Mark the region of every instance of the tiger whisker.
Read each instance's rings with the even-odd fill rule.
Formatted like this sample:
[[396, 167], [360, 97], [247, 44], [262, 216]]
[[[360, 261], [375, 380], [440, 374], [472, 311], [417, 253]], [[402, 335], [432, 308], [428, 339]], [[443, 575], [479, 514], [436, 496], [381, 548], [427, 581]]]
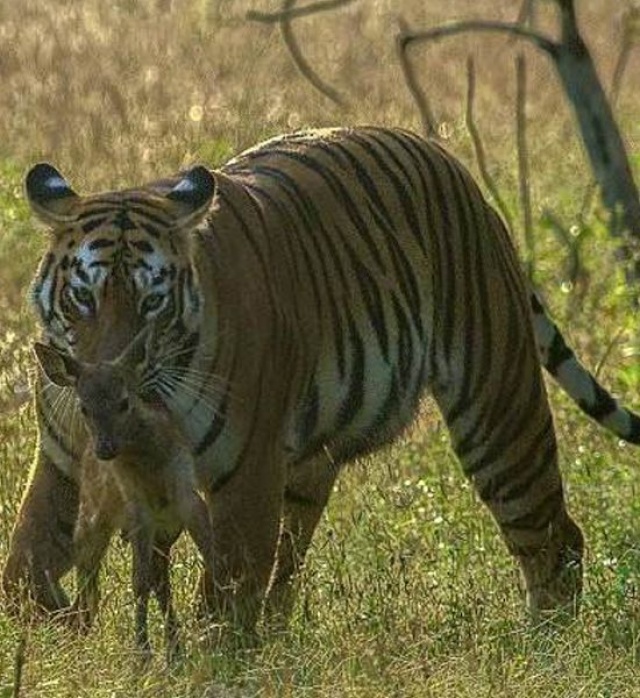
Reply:
[[221, 389], [221, 392], [227, 392], [229, 387], [228, 381], [216, 376], [209, 376], [203, 373], [183, 372], [166, 369], [161, 371], [161, 375], [167, 375], [181, 382], [190, 384], [199, 387], [204, 386], [207, 388]]
[[214, 398], [210, 398], [206, 394], [202, 394], [193, 388], [180, 383], [169, 377], [165, 377], [163, 384], [159, 384], [158, 387], [163, 386], [171, 390], [171, 395], [175, 395], [177, 391], [181, 391], [188, 396], [196, 399], [208, 407], [213, 411], [217, 413], [219, 409], [219, 400], [215, 400]]
[[192, 380], [183, 380], [175, 376], [168, 374], [164, 374], [163, 378], [171, 383], [174, 389], [180, 389], [188, 394], [198, 398], [203, 401], [208, 401], [209, 405], [213, 399], [217, 404], [229, 391], [223, 390], [215, 386], [208, 386]]
[[229, 392], [233, 393], [233, 388], [231, 382], [219, 376], [202, 371], [189, 369], [184, 370], [169, 367], [161, 369], [161, 373], [165, 375], [169, 375], [177, 379], [182, 382], [188, 382], [194, 385], [205, 386], [204, 390], [215, 389], [222, 389], [225, 393]]

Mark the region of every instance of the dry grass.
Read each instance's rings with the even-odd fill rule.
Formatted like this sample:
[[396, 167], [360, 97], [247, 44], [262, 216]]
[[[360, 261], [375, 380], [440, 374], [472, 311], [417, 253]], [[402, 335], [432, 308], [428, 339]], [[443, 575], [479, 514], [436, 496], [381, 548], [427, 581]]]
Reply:
[[[197, 571], [193, 553], [183, 545], [175, 575], [189, 646], [188, 663], [170, 676], [158, 662], [142, 675], [130, 658], [131, 601], [128, 586], [128, 550], [117, 544], [111, 553], [100, 627], [82, 642], [51, 628], [20, 628], [0, 611], [0, 696], [11, 696], [15, 650], [26, 637], [22, 696], [31, 696], [318, 696], [633, 696], [638, 678], [638, 626], [640, 477], [636, 454], [591, 427], [555, 390], [552, 394], [572, 505], [589, 538], [587, 593], [582, 618], [561, 634], [532, 633], [523, 623], [517, 575], [490, 520], [459, 473], [437, 415], [429, 415], [401, 445], [348, 470], [337, 489], [304, 573], [291, 629], [253, 648], [235, 636], [218, 652], [207, 646], [190, 615], [190, 594]], [[305, 53], [319, 73], [346, 97], [350, 106], [341, 111], [300, 79], [274, 28], [243, 22], [246, 9], [276, 10], [267, 0], [169, 0], [63, 1], [25, 0], [0, 6], [0, 262], [0, 560], [1, 564], [36, 440], [32, 408], [17, 408], [31, 362], [28, 346], [36, 328], [22, 299], [45, 241], [31, 224], [20, 191], [25, 166], [43, 158], [60, 166], [80, 191], [127, 185], [199, 160], [213, 165], [262, 137], [301, 126], [369, 122], [418, 128], [419, 117], [401, 80], [393, 42], [399, 15], [415, 27], [472, 15], [514, 19], [516, 2], [479, 0], [359, 0], [340, 12], [295, 23]], [[438, 116], [445, 123], [450, 147], [472, 164], [472, 148], [463, 126], [464, 64], [468, 51], [477, 58], [478, 113], [493, 171], [515, 212], [514, 43], [482, 36], [456, 40], [416, 50], [414, 58]], [[590, 280], [582, 302], [563, 290], [565, 250], [537, 223], [541, 257], [537, 276], [587, 362], [594, 366], [621, 329], [601, 375], [638, 405], [638, 362], [627, 337], [636, 329], [604, 229], [595, 214], [582, 245]], [[589, 178], [571, 118], [547, 61], [527, 48], [530, 74], [529, 120], [534, 220], [550, 206], [570, 225], [579, 212], [583, 185]], [[620, 11], [626, 5], [582, 0], [578, 11], [606, 83], [615, 64]], [[618, 113], [638, 166], [640, 62], [637, 54], [628, 68]], [[554, 28], [550, 3], [541, 3], [544, 25]]]

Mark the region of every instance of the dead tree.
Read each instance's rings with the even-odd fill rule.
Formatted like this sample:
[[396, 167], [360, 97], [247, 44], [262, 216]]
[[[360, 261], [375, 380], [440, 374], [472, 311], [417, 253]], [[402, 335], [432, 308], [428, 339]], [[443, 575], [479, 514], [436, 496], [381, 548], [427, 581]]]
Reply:
[[[561, 35], [557, 41], [526, 26], [524, 22], [532, 12], [533, 0], [528, 0], [523, 7], [525, 11], [520, 13], [520, 21], [513, 23], [486, 21], [461, 21], [422, 31], [410, 31], [403, 27], [397, 37], [397, 45], [405, 76], [409, 71], [410, 79], [406, 81], [422, 113], [425, 97], [421, 92], [416, 94], [415, 73], [407, 57], [407, 50], [414, 45], [470, 32], [501, 32], [530, 42], [552, 59], [564, 91], [575, 112], [583, 142], [604, 204], [610, 215], [610, 230], [613, 236], [622, 238], [620, 246], [622, 258], [632, 262], [629, 277], [636, 282], [640, 279], [640, 262], [637, 252], [640, 248], [640, 199], [622, 138], [613, 114], [612, 107], [600, 80], [589, 50], [579, 30], [573, 0], [553, 0], [560, 13]], [[628, 51], [629, 44], [625, 41], [622, 51]], [[625, 54], [621, 53], [620, 65]]]

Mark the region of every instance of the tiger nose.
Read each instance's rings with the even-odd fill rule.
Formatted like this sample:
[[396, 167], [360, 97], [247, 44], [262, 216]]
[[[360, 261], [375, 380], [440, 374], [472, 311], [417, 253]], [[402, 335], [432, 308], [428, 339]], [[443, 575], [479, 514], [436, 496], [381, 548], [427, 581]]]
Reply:
[[95, 445], [95, 456], [100, 460], [113, 460], [117, 455], [117, 448], [113, 439], [107, 438], [100, 438]]

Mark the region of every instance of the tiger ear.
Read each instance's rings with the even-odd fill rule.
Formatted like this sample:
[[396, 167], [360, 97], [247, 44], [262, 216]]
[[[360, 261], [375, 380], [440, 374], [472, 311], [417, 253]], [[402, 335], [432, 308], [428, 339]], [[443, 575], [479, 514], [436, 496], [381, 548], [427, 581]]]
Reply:
[[80, 364], [71, 356], [56, 349], [50, 345], [43, 344], [39, 342], [34, 342], [34, 349], [38, 362], [43, 372], [51, 382], [60, 387], [76, 387], [80, 372]]
[[73, 208], [79, 197], [71, 188], [65, 179], [57, 169], [46, 163], [39, 163], [32, 167], [27, 174], [25, 180], [25, 190], [29, 204], [33, 212], [44, 223], [53, 227], [74, 219]]
[[210, 209], [216, 193], [216, 183], [214, 175], [204, 166], [196, 166], [183, 173], [182, 177], [170, 190], [165, 197], [171, 202], [176, 220], [180, 225], [184, 225], [196, 222], [204, 217]]

